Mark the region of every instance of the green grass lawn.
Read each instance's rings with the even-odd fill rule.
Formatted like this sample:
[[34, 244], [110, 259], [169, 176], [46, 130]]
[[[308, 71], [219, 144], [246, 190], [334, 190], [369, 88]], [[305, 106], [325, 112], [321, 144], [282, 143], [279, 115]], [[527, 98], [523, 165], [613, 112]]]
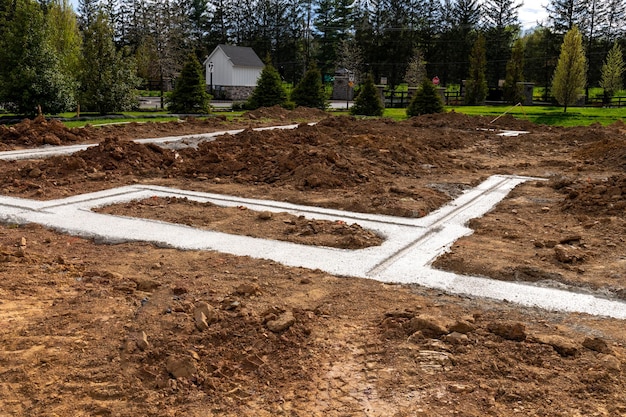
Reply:
[[[509, 114], [517, 118], [528, 120], [538, 124], [542, 124], [560, 126], [587, 126], [595, 123], [599, 123], [605, 125], [611, 124], [626, 117], [626, 108], [573, 107], [568, 109], [565, 114], [562, 107], [548, 106], [533, 106], [523, 107], [519, 106], [515, 107], [507, 106], [447, 106], [445, 111], [453, 111], [470, 115], [476, 115], [487, 116], [495, 118], [504, 114]], [[386, 109], [384, 116], [399, 120], [407, 119], [405, 109]]]
[[[509, 114], [517, 118], [528, 120], [538, 124], [561, 126], [587, 126], [597, 122], [603, 125], [611, 124], [626, 117], [626, 108], [576, 107], [568, 108], [567, 114], [563, 112], [563, 108], [554, 106], [530, 106], [526, 107], [496, 106], [447, 106], [445, 111], [453, 111], [470, 115], [481, 115], [495, 118], [504, 114]], [[58, 116], [69, 119], [63, 122], [67, 127], [81, 127], [87, 124], [94, 126], [114, 123], [145, 122], [166, 122], [179, 119], [168, 115], [167, 111], [154, 111], [150, 112], [125, 112], [115, 118], [100, 118], [95, 114], [81, 114], [82, 118], [87, 116], [88, 120], [72, 120], [76, 113], [65, 113]], [[385, 110], [384, 117], [400, 120], [407, 120], [406, 109], [402, 108], [389, 108]], [[223, 115], [230, 119], [240, 116], [245, 112], [242, 111], [225, 111], [213, 113]], [[342, 109], [331, 112], [335, 115], [349, 115], [348, 111]], [[93, 115], [93, 119], [88, 117]]]

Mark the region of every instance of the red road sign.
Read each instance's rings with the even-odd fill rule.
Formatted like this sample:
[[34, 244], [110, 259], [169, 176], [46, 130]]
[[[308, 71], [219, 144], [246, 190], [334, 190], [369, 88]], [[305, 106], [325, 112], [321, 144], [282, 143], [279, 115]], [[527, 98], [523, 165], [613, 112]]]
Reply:
[[432, 83], [435, 85], [439, 85], [440, 83], [440, 79], [436, 76], [432, 79]]

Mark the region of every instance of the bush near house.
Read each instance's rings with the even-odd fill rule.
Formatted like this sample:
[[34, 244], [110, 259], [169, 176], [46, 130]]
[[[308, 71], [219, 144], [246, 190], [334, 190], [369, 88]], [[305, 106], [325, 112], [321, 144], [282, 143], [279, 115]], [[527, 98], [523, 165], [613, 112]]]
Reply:
[[168, 108], [170, 112], [179, 113], [208, 113], [211, 96], [207, 93], [201, 65], [194, 54], [189, 57], [182, 70], [181, 74], [177, 79], [175, 88], [169, 100]]
[[353, 106], [349, 112], [354, 115], [375, 116], [382, 116], [384, 110], [384, 106], [374, 83], [373, 75], [368, 75], [363, 84]]
[[316, 66], [312, 66], [305, 74], [301, 81], [296, 85], [291, 94], [291, 100], [298, 106], [323, 109], [327, 107], [326, 95], [322, 80], [321, 72]]
[[432, 81], [425, 77], [424, 77], [420, 85], [406, 110], [407, 116], [411, 117], [426, 114], [440, 113], [444, 111], [443, 103], [440, 95]]
[[277, 105], [284, 106], [287, 102], [287, 93], [282, 83], [280, 75], [276, 69], [269, 63], [265, 65], [265, 66], [258, 80], [257, 85], [252, 94], [246, 103], [245, 107], [250, 110], [256, 109], [260, 107], [271, 107]]

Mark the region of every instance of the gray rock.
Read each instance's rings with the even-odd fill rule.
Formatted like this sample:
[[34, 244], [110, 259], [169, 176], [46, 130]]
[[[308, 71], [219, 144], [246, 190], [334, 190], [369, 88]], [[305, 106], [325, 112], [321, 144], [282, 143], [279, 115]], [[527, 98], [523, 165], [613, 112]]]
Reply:
[[144, 332], [146, 331], [142, 331], [138, 334], [136, 343], [138, 348], [143, 351], [147, 349], [150, 345], [148, 341], [147, 334]]
[[586, 255], [583, 250], [577, 247], [568, 245], [562, 245], [558, 244], [554, 248], [556, 258], [559, 262], [566, 263], [573, 263], [585, 261]]
[[457, 345], [464, 345], [468, 343], [469, 343], [469, 339], [467, 335], [465, 334], [454, 331], [444, 337], [444, 340], [449, 343]]
[[465, 334], [473, 332], [475, 330], [475, 326], [467, 321], [465, 320], [459, 320], [449, 327], [449, 331]]

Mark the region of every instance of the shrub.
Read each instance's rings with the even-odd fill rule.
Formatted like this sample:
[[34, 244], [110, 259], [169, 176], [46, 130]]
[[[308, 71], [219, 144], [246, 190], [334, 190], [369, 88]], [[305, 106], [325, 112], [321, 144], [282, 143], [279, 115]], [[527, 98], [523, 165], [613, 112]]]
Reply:
[[175, 88], [169, 100], [168, 108], [171, 112], [178, 113], [208, 113], [209, 109], [209, 104], [211, 96], [206, 92], [206, 85], [202, 71], [202, 67], [194, 54], [189, 56], [188, 60], [183, 67], [181, 74], [177, 79]]
[[327, 104], [326, 101], [326, 96], [320, 71], [314, 64], [305, 74], [301, 81], [296, 85], [291, 94], [291, 100], [298, 106], [314, 108], [325, 109]]
[[262, 71], [256, 86], [252, 94], [246, 103], [245, 108], [252, 110], [262, 107], [271, 107], [277, 105], [283, 106], [287, 101], [287, 93], [282, 83], [280, 75], [276, 69], [269, 63], [267, 63]]
[[354, 115], [377, 116], [382, 116], [384, 111], [384, 107], [378, 91], [374, 83], [373, 76], [370, 74], [365, 80], [361, 87], [360, 91], [350, 112], [350, 113]]
[[410, 103], [406, 111], [409, 117], [418, 116], [424, 114], [440, 113], [444, 111], [443, 103], [440, 95], [432, 81], [424, 77], [420, 85]]

